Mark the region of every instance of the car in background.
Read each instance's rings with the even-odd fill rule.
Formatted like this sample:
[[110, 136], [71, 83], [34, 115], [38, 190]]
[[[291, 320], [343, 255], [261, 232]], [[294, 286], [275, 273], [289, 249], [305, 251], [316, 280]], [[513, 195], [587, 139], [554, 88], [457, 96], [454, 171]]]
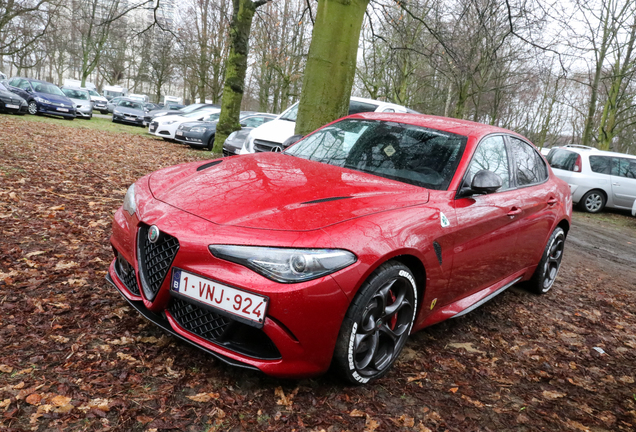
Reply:
[[253, 129], [271, 121], [278, 117], [276, 114], [264, 113], [252, 113], [244, 115], [240, 118], [239, 122], [241, 126], [240, 130], [232, 132], [225, 141], [223, 145], [223, 156], [230, 156], [239, 154], [242, 147], [249, 134]]
[[636, 200], [636, 156], [625, 154], [599, 150], [595, 148], [578, 145], [565, 145], [567, 146], [553, 148], [547, 156], [547, 160], [555, 174], [569, 184], [572, 195], [573, 203], [586, 212], [595, 213], [601, 212], [605, 207], [630, 210]]
[[81, 88], [88, 91], [91, 100], [93, 105], [93, 109], [98, 111], [102, 114], [108, 114], [107, 103], [108, 105], [108, 100], [103, 96], [99, 94], [96, 90], [88, 88]]
[[[194, 148], [206, 148], [211, 151], [213, 147], [219, 114], [219, 113], [210, 116], [216, 116], [215, 120], [210, 120], [199, 122], [190, 122], [182, 123], [178, 128], [175, 134], [175, 139], [179, 142], [183, 144], [189, 145]], [[239, 116], [239, 123], [249, 129], [274, 119], [276, 115], [264, 113], [258, 113], [250, 111], [242, 111]]]
[[128, 94], [126, 97], [129, 99], [141, 102], [144, 104], [149, 102], [149, 96], [148, 96], [144, 94]]
[[10, 91], [0, 82], [0, 112], [20, 114], [26, 114], [28, 111], [28, 105], [25, 99], [14, 93]]
[[9, 80], [9, 85], [8, 90], [20, 96], [26, 100], [28, 105], [28, 112], [33, 115], [40, 114], [44, 114], [58, 116], [71, 120], [75, 119], [75, 110], [73, 102], [68, 98], [64, 94], [56, 85], [48, 82], [34, 79], [19, 77], [14, 77]]
[[191, 104], [184, 107], [180, 104], [175, 102], [166, 102], [163, 107], [159, 109], [153, 110], [147, 113], [144, 120], [148, 126], [156, 118], [168, 115], [172, 115], [187, 114], [203, 108], [220, 108], [220, 106], [215, 104], [199, 103]]
[[217, 114], [220, 112], [220, 108], [211, 107], [207, 107], [182, 115], [171, 115], [163, 116], [152, 121], [149, 126], [148, 132], [153, 135], [163, 138], [166, 140], [174, 140], [176, 131], [180, 124], [187, 122], [198, 121], [202, 121], [213, 114]]
[[[282, 144], [288, 140], [294, 133], [298, 109], [298, 101], [274, 120], [252, 130], [241, 151], [240, 154], [246, 154], [258, 152], [279, 152], [284, 149]], [[408, 113], [418, 113], [405, 107], [395, 104], [357, 97], [350, 97], [349, 115], [364, 112]]]
[[463, 120], [421, 115], [362, 113], [341, 119], [315, 131], [281, 153], [271, 152], [181, 164], [148, 174], [129, 187], [122, 206], [114, 213], [111, 241], [113, 256], [106, 278], [131, 305], [151, 322], [230, 364], [258, 370], [277, 377], [298, 378], [321, 374], [331, 367], [351, 383], [362, 385], [385, 375], [398, 358], [412, 332], [470, 312], [518, 282], [537, 295], [549, 293], [558, 274], [571, 221], [571, 197], [566, 183], [557, 178], [534, 146], [515, 132]]
[[635, 200], [633, 205], [632, 208], [632, 215], [636, 217], [636, 200]]
[[93, 105], [88, 90], [84, 90], [79, 88], [62, 87], [61, 89], [64, 94], [75, 104], [76, 117], [80, 117], [90, 119], [92, 118], [93, 110]]
[[112, 122], [117, 123], [126, 123], [144, 127], [143, 120], [145, 112], [143, 107], [143, 103], [135, 100], [124, 98], [119, 101], [113, 112]]
[[122, 96], [118, 97], [115, 97], [109, 100], [107, 104], [107, 112], [112, 114], [114, 110], [117, 105], [118, 105], [120, 101], [126, 99], [126, 97]]

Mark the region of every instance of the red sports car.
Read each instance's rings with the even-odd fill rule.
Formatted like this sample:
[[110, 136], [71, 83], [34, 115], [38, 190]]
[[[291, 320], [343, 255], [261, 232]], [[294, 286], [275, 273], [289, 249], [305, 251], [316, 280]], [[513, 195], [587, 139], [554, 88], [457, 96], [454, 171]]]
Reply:
[[424, 115], [364, 113], [346, 117], [316, 131], [281, 153], [263, 153], [178, 165], [146, 175], [129, 188], [122, 207], [115, 213], [111, 241], [115, 255], [107, 278], [140, 313], [155, 324], [229, 363], [259, 370], [278, 377], [305, 377], [325, 372], [332, 364], [352, 383], [364, 383], [384, 375], [398, 357], [410, 333], [449, 318], [462, 316], [519, 281], [539, 295], [550, 290], [558, 273], [571, 216], [571, 197], [567, 184], [555, 177], [535, 146], [511, 131], [472, 122]]

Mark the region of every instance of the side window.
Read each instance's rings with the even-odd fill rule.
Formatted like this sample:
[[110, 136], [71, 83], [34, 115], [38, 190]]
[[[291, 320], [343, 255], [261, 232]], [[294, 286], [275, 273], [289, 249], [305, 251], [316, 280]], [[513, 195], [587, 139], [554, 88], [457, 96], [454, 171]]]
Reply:
[[629, 178], [636, 178], [636, 160], [625, 158], [613, 158], [612, 163], [612, 175], [624, 177]]
[[605, 156], [590, 156], [589, 158], [591, 169], [594, 173], [610, 174], [611, 170], [611, 166], [612, 158]]
[[244, 123], [246, 127], [251, 127], [255, 128], [259, 126], [263, 123], [264, 118], [262, 117], [248, 117], [250, 118], [246, 118], [243, 122]]
[[23, 79], [21, 79], [18, 84], [17, 87], [18, 87], [26, 91], [32, 90], [31, 89], [31, 87], [28, 81]]
[[547, 170], [543, 160], [532, 146], [517, 138], [510, 137], [511, 147], [512, 152], [516, 169], [516, 175], [517, 185], [521, 186], [541, 183], [547, 179]]
[[574, 166], [576, 163], [578, 157], [577, 153], [568, 150], [562, 149], [552, 149], [549, 154], [547, 158], [548, 162], [553, 169], [558, 169], [570, 171], [574, 171]]
[[500, 176], [502, 180], [502, 186], [501, 190], [509, 189], [509, 167], [507, 153], [504, 141], [502, 136], [493, 136], [486, 138], [479, 144], [467, 171], [466, 175], [464, 179], [464, 185], [469, 186], [472, 182], [473, 176], [478, 172], [482, 170], [488, 170]]
[[18, 87], [19, 82], [19, 78], [12, 78], [9, 82], [10, 85], [16, 87]]

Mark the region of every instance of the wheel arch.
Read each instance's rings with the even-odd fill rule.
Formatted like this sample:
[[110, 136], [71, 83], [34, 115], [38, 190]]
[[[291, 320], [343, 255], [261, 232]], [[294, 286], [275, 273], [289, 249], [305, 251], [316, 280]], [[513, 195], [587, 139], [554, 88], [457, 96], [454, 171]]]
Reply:
[[415, 279], [418, 298], [417, 312], [419, 313], [419, 309], [423, 299], [426, 286], [426, 270], [424, 265], [420, 259], [413, 255], [407, 254], [399, 255], [390, 258], [386, 261], [396, 261], [408, 267]]
[[566, 237], [566, 239], [570, 228], [570, 224], [568, 220], [566, 219], [562, 219], [557, 225], [557, 227], [559, 227], [563, 229]]

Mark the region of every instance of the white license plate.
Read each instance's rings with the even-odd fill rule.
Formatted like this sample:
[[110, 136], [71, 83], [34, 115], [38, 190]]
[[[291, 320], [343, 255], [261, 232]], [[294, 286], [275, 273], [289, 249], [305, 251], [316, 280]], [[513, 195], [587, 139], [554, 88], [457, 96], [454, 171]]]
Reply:
[[176, 135], [178, 136], [182, 136], [183, 134], [183, 132], [181, 131], [176, 131]]
[[242, 318], [248, 322], [258, 327], [262, 327], [268, 304], [268, 298], [224, 285], [214, 281], [193, 274], [180, 269], [174, 268], [172, 277], [171, 288], [174, 292], [228, 313], [236, 317]]
[[58, 111], [66, 112], [70, 111], [66, 108], [57, 108]]
[[130, 117], [125, 117], [126, 120], [132, 121], [136, 121], [136, 118]]
[[8, 108], [13, 109], [19, 109], [19, 106], [17, 105], [9, 104], [4, 105]]

